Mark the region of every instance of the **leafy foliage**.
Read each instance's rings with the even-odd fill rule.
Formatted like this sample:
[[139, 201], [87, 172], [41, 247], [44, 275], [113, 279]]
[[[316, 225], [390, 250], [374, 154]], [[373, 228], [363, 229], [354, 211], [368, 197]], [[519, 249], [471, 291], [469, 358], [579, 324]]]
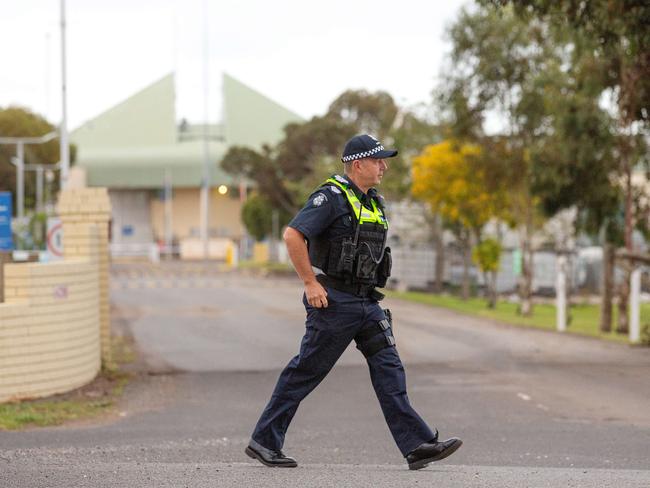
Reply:
[[486, 273], [491, 272], [495, 272], [499, 270], [500, 259], [502, 248], [499, 242], [496, 239], [488, 238], [483, 240], [475, 246], [472, 252], [472, 258], [482, 272]]
[[261, 241], [271, 234], [273, 222], [273, 212], [279, 212], [279, 225], [282, 226], [287, 224], [290, 218], [289, 213], [275, 210], [266, 198], [258, 193], [253, 193], [246, 201], [242, 209], [242, 220], [248, 231], [257, 241]]
[[[587, 80], [580, 72], [590, 72], [588, 82], [577, 86], [576, 93], [587, 93], [589, 87], [595, 87], [595, 93], [606, 94], [609, 90], [616, 100], [616, 106], [612, 111], [615, 120], [617, 174], [608, 176], [614, 181], [611, 186], [622, 186], [623, 236], [626, 248], [631, 251], [634, 246], [632, 237], [634, 226], [648, 221], [648, 217], [636, 203], [632, 174], [638, 163], [646, 163], [647, 141], [643, 133], [650, 121], [650, 5], [647, 1], [631, 0], [594, 0], [589, 2], [578, 0], [482, 0], [482, 4], [491, 4], [504, 7], [496, 11], [500, 13], [511, 11], [513, 6], [518, 16], [525, 21], [545, 22], [554, 27], [553, 31], [567, 34], [574, 51], [569, 63], [575, 70], [575, 79]], [[586, 207], [584, 222], [593, 227], [595, 223], [604, 230], [610, 244], [617, 240], [615, 218], [618, 197], [616, 189], [604, 193], [603, 204], [591, 201]], [[627, 331], [627, 308], [629, 276], [625, 276], [620, 291], [619, 304], [621, 308], [618, 331]], [[592, 180], [594, 188], [608, 188], [602, 177]], [[603, 303], [610, 303], [609, 290], [605, 290]], [[603, 324], [606, 329], [609, 313], [604, 311]], [[555, 195], [561, 201], [567, 192], [559, 192]], [[608, 159], [590, 154], [588, 159]], [[594, 172], [599, 176], [605, 162]], [[566, 123], [572, 119], [571, 114], [563, 119]], [[584, 204], [584, 199], [578, 197], [577, 204]], [[578, 159], [584, 161], [584, 154], [578, 153]], [[581, 114], [590, 115], [590, 110], [582, 110]], [[574, 99], [573, 106], [584, 105]], [[596, 124], [578, 124], [594, 128]], [[592, 153], [588, 146], [584, 146], [588, 153]], [[631, 270], [626, 266], [626, 275]], [[614, 280], [605, 279], [605, 284]]]
[[239, 147], [231, 148], [222, 160], [222, 167], [229, 172], [254, 183], [260, 195], [264, 197], [273, 208], [278, 208], [290, 214], [297, 210], [309, 193], [330, 175], [342, 171], [340, 155], [346, 141], [354, 135], [365, 132], [375, 135], [386, 145], [394, 145], [399, 151], [398, 157], [391, 159], [389, 163], [391, 169], [386, 173], [381, 190], [390, 196], [405, 195], [409, 187], [409, 157], [436, 138], [436, 128], [414, 114], [400, 109], [389, 94], [382, 92], [371, 93], [364, 90], [348, 90], [333, 101], [325, 115], [314, 117], [307, 122], [289, 124], [284, 129], [284, 137], [275, 147], [264, 147], [260, 151]]
[[507, 204], [507, 194], [495, 188], [489, 188], [482, 150], [479, 146], [459, 143], [452, 140], [447, 140], [437, 144], [427, 146], [420, 155], [413, 159], [413, 179], [412, 192], [415, 197], [427, 202], [433, 211], [441, 214], [447, 221], [460, 224], [476, 233], [480, 233], [484, 225], [492, 218], [504, 215]]
[[[55, 130], [54, 126], [41, 116], [21, 107], [0, 108], [0, 136], [11, 137], [36, 137], [44, 135]], [[55, 139], [43, 144], [25, 145], [25, 163], [30, 164], [55, 164], [59, 159], [59, 139]], [[16, 169], [11, 163], [11, 158], [16, 156], [16, 146], [1, 144], [0, 149], [0, 189], [11, 191], [15, 196], [16, 188]], [[35, 199], [35, 185], [34, 178], [25, 177], [25, 203], [28, 208], [34, 205]], [[76, 153], [76, 148], [71, 145], [71, 159], [74, 160]]]
[[482, 3], [500, 6], [512, 4], [523, 19], [539, 18], [548, 19], [558, 26], [568, 26], [593, 42], [594, 53], [603, 67], [599, 80], [604, 86], [618, 89], [619, 99], [619, 114], [622, 120], [628, 123], [635, 121], [650, 122], [650, 28], [650, 3], [643, 0], [594, 0], [588, 1], [574, 0], [482, 0]]

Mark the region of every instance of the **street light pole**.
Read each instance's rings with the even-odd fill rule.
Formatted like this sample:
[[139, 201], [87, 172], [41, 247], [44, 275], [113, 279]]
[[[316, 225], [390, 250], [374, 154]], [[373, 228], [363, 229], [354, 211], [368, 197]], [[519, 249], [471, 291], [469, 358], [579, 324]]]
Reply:
[[43, 212], [44, 208], [43, 196], [44, 180], [44, 165], [38, 165], [35, 170], [36, 172], [36, 209], [37, 213]]
[[60, 160], [61, 164], [60, 177], [60, 187], [62, 190], [66, 188], [68, 181], [68, 176], [70, 163], [68, 135], [67, 128], [67, 95], [66, 72], [66, 29], [65, 6], [65, 0], [61, 0], [60, 4], [61, 8], [61, 56], [62, 102], [62, 116], [60, 128]]
[[172, 223], [172, 177], [170, 168], [165, 168], [164, 185], [164, 214], [165, 228], [164, 232], [165, 248], [165, 252], [167, 259], [171, 259], [172, 255], [172, 242], [173, 238]]
[[209, 149], [209, 117], [208, 104], [209, 86], [208, 29], [208, 13], [207, 0], [203, 0], [203, 60], [204, 120], [203, 147], [203, 166], [202, 183], [200, 197], [200, 233], [202, 244], [202, 252], [204, 261], [208, 259], [209, 249], [208, 239], [209, 219], [210, 158]]
[[22, 219], [24, 216], [24, 142], [19, 140], [16, 144], [16, 154], [17, 152], [16, 161], [16, 197], [17, 215], [18, 219]]

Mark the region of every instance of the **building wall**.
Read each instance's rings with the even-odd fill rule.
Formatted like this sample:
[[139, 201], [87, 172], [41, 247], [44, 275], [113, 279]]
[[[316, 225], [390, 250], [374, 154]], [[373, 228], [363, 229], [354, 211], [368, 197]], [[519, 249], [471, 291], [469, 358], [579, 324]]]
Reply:
[[[225, 195], [219, 195], [216, 188], [211, 190], [209, 223], [210, 235], [214, 237], [226, 237], [234, 239], [238, 239], [242, 237], [244, 229], [240, 219], [241, 211], [241, 205], [239, 199], [234, 197], [229, 193]], [[183, 188], [173, 190], [172, 217], [172, 233], [175, 241], [190, 237], [198, 237], [200, 225], [200, 189], [190, 188]], [[163, 198], [154, 198], [151, 202], [151, 217], [154, 239], [164, 241], [164, 208], [165, 204]], [[232, 187], [229, 192], [233, 191]]]
[[111, 204], [112, 212], [111, 232], [113, 244], [141, 244], [153, 242], [153, 235], [151, 226], [150, 203], [152, 192], [147, 190], [110, 190], [109, 195]]

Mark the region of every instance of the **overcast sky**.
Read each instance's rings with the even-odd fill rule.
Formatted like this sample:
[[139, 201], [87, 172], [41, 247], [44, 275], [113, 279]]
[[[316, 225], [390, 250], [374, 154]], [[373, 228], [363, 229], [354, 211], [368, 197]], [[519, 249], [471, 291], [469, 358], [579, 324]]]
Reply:
[[[429, 101], [444, 55], [450, 48], [444, 40], [444, 29], [455, 17], [464, 0], [429, 1], [332, 0], [317, 2], [293, 0], [208, 0], [205, 18], [205, 0], [67, 0], [68, 126], [74, 128], [172, 71], [176, 72], [176, 116], [199, 122], [203, 116], [203, 31], [206, 17], [209, 35], [210, 120], [219, 120], [221, 75], [224, 71], [306, 118], [325, 112], [329, 103], [345, 89], [387, 90], [400, 104], [409, 105]], [[4, 3], [0, 17], [0, 106], [21, 105], [42, 114], [56, 124], [60, 119], [60, 0], [22, 0]]]

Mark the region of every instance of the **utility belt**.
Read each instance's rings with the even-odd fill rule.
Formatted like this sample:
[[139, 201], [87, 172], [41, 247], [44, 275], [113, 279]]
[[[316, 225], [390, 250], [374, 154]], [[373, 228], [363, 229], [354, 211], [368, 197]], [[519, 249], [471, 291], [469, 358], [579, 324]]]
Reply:
[[349, 283], [344, 280], [335, 278], [322, 274], [316, 276], [317, 281], [322, 285], [363, 298], [370, 298], [380, 302], [385, 296], [384, 294], [376, 290], [374, 285], [359, 283]]

